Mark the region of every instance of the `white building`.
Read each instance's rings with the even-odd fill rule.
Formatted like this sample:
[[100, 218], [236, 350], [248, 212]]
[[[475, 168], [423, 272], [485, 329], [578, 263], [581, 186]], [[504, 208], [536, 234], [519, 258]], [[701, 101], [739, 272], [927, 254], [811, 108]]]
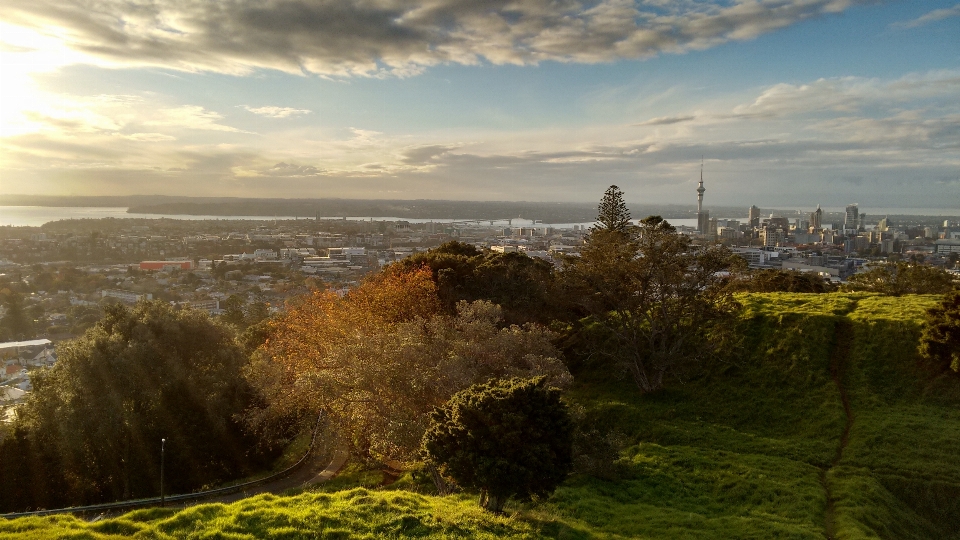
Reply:
[[118, 299], [122, 302], [130, 304], [134, 304], [141, 300], [153, 300], [152, 294], [148, 293], [139, 293], [115, 289], [106, 289], [101, 291], [101, 298], [114, 298]]
[[941, 239], [935, 241], [936, 252], [939, 254], [951, 253], [955, 252], [960, 253], [960, 240], [948, 239]]
[[277, 258], [277, 254], [274, 250], [270, 249], [256, 249], [253, 254], [255, 259], [268, 260], [274, 260]]

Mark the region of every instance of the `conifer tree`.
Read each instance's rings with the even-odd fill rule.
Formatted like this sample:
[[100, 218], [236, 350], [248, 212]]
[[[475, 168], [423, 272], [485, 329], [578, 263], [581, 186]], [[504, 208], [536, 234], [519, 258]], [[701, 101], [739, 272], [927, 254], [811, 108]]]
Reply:
[[630, 214], [624, 200], [624, 194], [617, 185], [611, 185], [605, 192], [599, 206], [599, 212], [596, 220], [599, 225], [594, 227], [594, 231], [603, 231], [624, 233], [627, 232], [630, 226]]

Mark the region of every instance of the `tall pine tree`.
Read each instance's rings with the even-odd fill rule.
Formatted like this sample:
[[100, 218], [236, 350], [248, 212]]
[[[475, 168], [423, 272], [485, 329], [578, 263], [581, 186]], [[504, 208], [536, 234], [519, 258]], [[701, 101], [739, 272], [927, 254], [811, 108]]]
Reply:
[[599, 206], [599, 210], [597, 218], [598, 225], [594, 227], [595, 231], [604, 231], [626, 233], [630, 227], [630, 213], [624, 201], [624, 194], [617, 185], [611, 185], [605, 192]]

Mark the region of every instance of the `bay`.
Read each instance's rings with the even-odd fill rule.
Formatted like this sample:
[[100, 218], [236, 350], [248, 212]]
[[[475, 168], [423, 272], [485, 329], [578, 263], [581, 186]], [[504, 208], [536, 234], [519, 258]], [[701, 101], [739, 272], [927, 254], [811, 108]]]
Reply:
[[[68, 219], [101, 219], [105, 218], [154, 220], [159, 219], [171, 219], [196, 221], [205, 220], [232, 220], [269, 221], [314, 219], [314, 217], [298, 216], [255, 216], [243, 215], [237, 216], [170, 214], [151, 214], [127, 213], [128, 207], [58, 207], [36, 206], [0, 206], [0, 226], [25, 226], [38, 227], [50, 222]], [[521, 218], [515, 218], [511, 220], [488, 220], [467, 218], [459, 219], [441, 219], [356, 216], [347, 218], [333, 217], [320, 219], [326, 220], [387, 221], [405, 221], [411, 223], [456, 223], [468, 227], [512, 226], [521, 227], [546, 226], [561, 229], [571, 229], [575, 226], [590, 227], [593, 222], [573, 223], [543, 223]], [[911, 208], [881, 208], [873, 209], [865, 207], [860, 210], [878, 219], [884, 215], [942, 216], [956, 219], [960, 214], [960, 210]], [[672, 225], [696, 227], [697, 223], [695, 218], [667, 219]], [[723, 218], [719, 219], [737, 219], [744, 223], [748, 218], [744, 215]], [[824, 210], [836, 211], [832, 208]]]
[[[34, 206], [0, 206], [0, 226], [25, 226], [38, 227], [50, 222], [69, 219], [102, 219], [106, 218], [155, 220], [160, 219], [172, 219], [198, 221], [205, 220], [235, 220], [276, 221], [302, 219], [314, 219], [313, 217], [293, 216], [241, 216], [127, 213], [127, 207], [56, 207]], [[511, 220], [441, 219], [355, 216], [344, 218], [320, 218], [324, 220], [384, 221], [405, 221], [411, 223], [453, 223], [479, 227], [501, 226], [526, 227], [550, 227], [562, 229], [571, 229], [577, 225], [587, 227], [592, 226], [593, 222], [546, 224], [527, 219], [517, 218]], [[678, 219], [669, 221], [676, 225], [696, 226], [696, 219]]]

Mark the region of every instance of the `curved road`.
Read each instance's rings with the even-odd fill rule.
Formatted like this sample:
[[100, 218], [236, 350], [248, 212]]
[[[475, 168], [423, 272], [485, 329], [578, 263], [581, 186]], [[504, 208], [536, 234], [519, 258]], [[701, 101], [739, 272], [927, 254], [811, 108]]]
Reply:
[[278, 494], [290, 489], [305, 487], [325, 482], [334, 477], [344, 465], [349, 456], [347, 445], [341, 442], [334, 448], [332, 457], [327, 461], [326, 452], [314, 452], [308, 460], [298, 469], [286, 477], [239, 492], [222, 496], [213, 496], [207, 499], [192, 501], [183, 505], [183, 507], [214, 502], [229, 503], [263, 493], [271, 493]]

